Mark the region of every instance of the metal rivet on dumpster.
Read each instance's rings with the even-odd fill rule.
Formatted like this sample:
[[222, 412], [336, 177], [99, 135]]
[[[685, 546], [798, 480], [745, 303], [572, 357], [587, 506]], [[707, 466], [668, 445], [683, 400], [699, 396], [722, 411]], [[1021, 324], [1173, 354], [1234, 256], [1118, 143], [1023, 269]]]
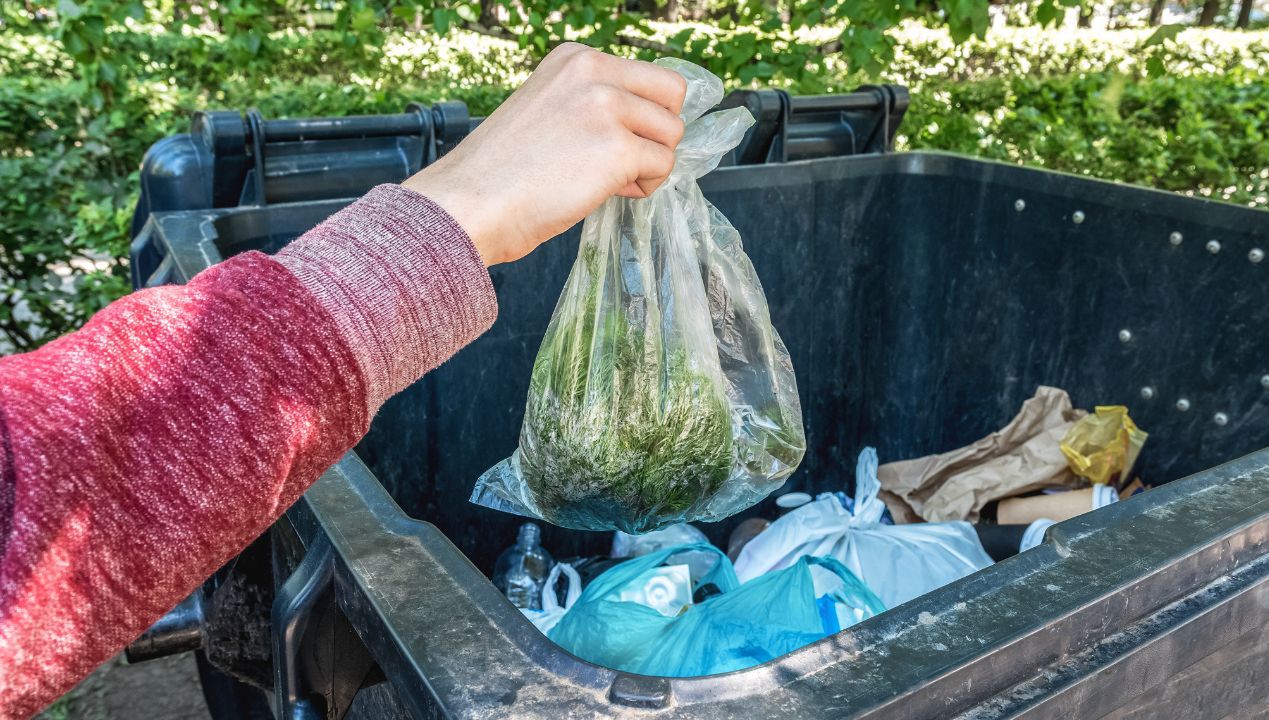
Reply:
[[1118, 333], [1118, 337], [1121, 342], [1126, 343], [1130, 342], [1133, 336], [1130, 330], [1125, 328], [1126, 329], [1121, 329]]
[[1149, 386], [1143, 386], [1140, 391], [1140, 395], [1142, 399], [1149, 400], [1153, 399], [1155, 396], [1155, 391], [1153, 387]]
[[1184, 412], [1189, 410], [1191, 405], [1189, 400], [1185, 398], [1181, 398], [1176, 401], [1175, 406], [1177, 410]]
[[1183, 239], [1182, 233], [1173, 230], [1169, 237], [1169, 242], [1174, 246], [1178, 246], [1182, 243]]
[[1248, 252], [1248, 260], [1253, 263], [1259, 263], [1263, 260], [1265, 255], [1263, 250], [1259, 248], [1254, 248]]
[[1072, 215], [1072, 222], [1075, 224], [1080, 224], [1084, 221], [1085, 217], [1084, 212], [1080, 210], [1075, 210]]
[[1224, 426], [1228, 424], [1229, 420], [1228, 416], [1222, 412], [1218, 412], [1213, 415], [1213, 421], [1216, 425], [1220, 426]]
[[1215, 240], [1211, 240], [1206, 243], [1206, 248], [1209, 253], [1215, 254], [1219, 253], [1221, 249], [1221, 245], [1219, 241]]
[[1021, 212], [1025, 209], [1026, 205], [1025, 200], [1021, 199], [1016, 199], [1014, 205], [1015, 211]]

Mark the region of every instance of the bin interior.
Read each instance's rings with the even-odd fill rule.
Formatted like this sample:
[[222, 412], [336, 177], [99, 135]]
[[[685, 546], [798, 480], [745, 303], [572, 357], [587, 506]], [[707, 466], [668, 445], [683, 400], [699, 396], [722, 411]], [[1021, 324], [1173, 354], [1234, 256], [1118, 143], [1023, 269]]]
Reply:
[[[1148, 483], [1161, 484], [1269, 445], [1269, 294], [1263, 282], [1269, 263], [1252, 263], [1249, 251], [1269, 244], [1269, 213], [1074, 177], [945, 155], [905, 153], [723, 169], [704, 178], [705, 193], [740, 231], [796, 370], [808, 445], [804, 463], [780, 492], [852, 490], [856, 455], [865, 445], [876, 445], [883, 463], [958, 448], [1004, 425], [1041, 383], [1067, 389], [1077, 407], [1123, 403], [1150, 436], [1135, 471]], [[383, 407], [357, 451], [408, 515], [434, 523], [486, 574], [524, 520], [467, 503], [475, 478], [516, 448], [533, 357], [575, 256], [578, 227], [519, 262], [491, 270], [501, 312], [493, 329]], [[274, 251], [320, 217], [292, 217], [286, 222], [228, 216], [217, 229], [224, 255], [256, 247]], [[607, 553], [611, 536], [544, 526], [543, 544], [556, 558]], [[720, 546], [735, 523], [754, 514], [777, 515], [770, 499], [743, 514], [702, 528]]]

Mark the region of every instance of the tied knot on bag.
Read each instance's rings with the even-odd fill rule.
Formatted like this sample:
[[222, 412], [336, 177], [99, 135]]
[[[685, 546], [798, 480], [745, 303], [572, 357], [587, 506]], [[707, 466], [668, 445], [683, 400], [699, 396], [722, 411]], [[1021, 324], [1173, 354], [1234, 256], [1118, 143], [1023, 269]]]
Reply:
[[707, 113], [722, 101], [724, 94], [722, 81], [715, 75], [689, 62], [676, 58], [660, 58], [654, 63], [675, 71], [687, 79], [687, 88], [681, 116], [685, 124], [684, 134], [675, 152], [675, 165], [665, 186], [677, 187], [684, 181], [695, 181], [715, 169], [727, 153], [738, 145], [755, 121], [752, 115], [746, 108], [738, 107]]

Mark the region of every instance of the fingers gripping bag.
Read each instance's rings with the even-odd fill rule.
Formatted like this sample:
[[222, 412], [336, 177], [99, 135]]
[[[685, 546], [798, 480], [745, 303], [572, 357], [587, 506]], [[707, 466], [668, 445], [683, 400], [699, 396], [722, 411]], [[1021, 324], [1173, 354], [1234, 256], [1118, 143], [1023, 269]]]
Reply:
[[744, 107], [704, 114], [724, 97], [721, 82], [706, 70], [674, 58], [657, 62], [684, 75], [689, 84], [683, 110], [686, 127], [670, 178], [647, 199], [610, 198], [585, 220], [578, 254], [534, 362], [518, 449], [480, 478], [471, 499], [478, 504], [541, 519], [566, 528], [644, 533], [679, 522], [719, 520], [749, 507], [777, 488], [802, 460], [805, 443], [795, 379], [788, 351], [772, 326], [764, 294], [736, 230], [704, 197], [697, 183], [743, 136], [754, 120]]

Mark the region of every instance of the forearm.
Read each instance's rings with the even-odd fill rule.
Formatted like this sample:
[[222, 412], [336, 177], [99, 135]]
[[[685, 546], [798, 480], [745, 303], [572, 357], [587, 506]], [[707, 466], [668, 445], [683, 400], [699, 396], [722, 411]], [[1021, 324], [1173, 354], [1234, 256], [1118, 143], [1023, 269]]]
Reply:
[[462, 231], [425, 199], [386, 187], [327, 221], [274, 259], [255, 253], [239, 256], [199, 275], [186, 286], [141, 291], [106, 308], [81, 330], [30, 354], [0, 359], [0, 636], [0, 717], [25, 717], [47, 703], [128, 642], [265, 529], [333, 462], [360, 438], [380, 403], [489, 327], [496, 308], [487, 273]]
[[496, 298], [482, 258], [462, 228], [440, 207], [417, 193], [395, 185], [379, 185], [353, 207], [331, 217], [319, 228], [284, 249], [277, 257], [332, 316], [367, 382], [367, 407], [372, 416], [385, 399], [405, 388], [491, 326], [497, 312]]
[[242, 255], [200, 275], [185, 287], [142, 291], [101, 311], [84, 329], [32, 353], [0, 362], [0, 502], [0, 717], [25, 716], [37, 710], [134, 637], [264, 529], [330, 464], [359, 438], [382, 401], [439, 363], [492, 324], [497, 306], [484, 264], [513, 261], [577, 222], [610, 196], [647, 197], [670, 175], [683, 126], [684, 79], [673, 71], [565, 43], [548, 54], [528, 82], [452, 151], [407, 182], [438, 199], [475, 236], [475, 242], [439, 207], [401, 188], [379, 189], [272, 258]]

